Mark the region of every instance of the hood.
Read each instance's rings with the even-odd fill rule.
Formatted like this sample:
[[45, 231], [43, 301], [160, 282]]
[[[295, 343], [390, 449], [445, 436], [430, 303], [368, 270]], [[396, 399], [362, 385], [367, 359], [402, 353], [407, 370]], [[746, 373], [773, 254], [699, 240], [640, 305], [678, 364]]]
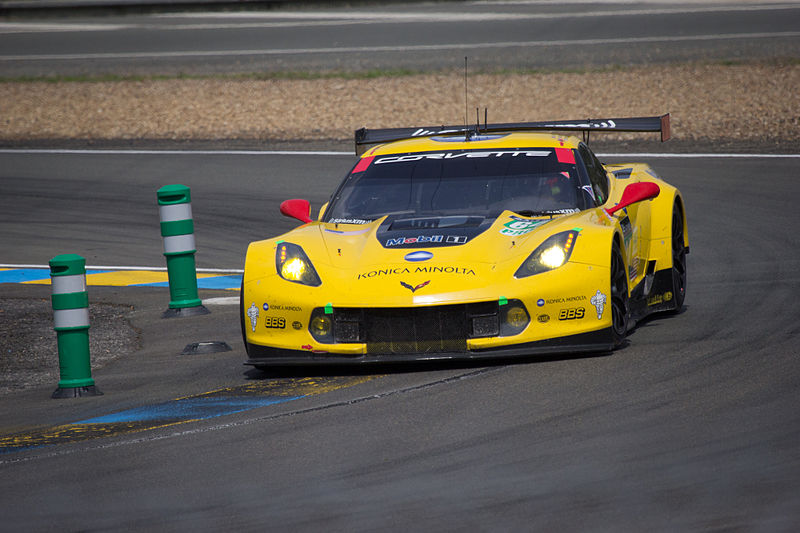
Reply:
[[530, 240], [541, 241], [552, 233], [548, 230], [558, 218], [545, 217], [535, 218], [521, 217], [507, 211], [496, 218], [486, 218], [477, 216], [414, 217], [388, 216], [366, 225], [320, 223], [316, 227], [327, 254], [327, 262], [335, 268], [360, 270], [398, 264], [421, 264], [462, 266], [496, 264], [530, 253], [527, 244]]
[[280, 239], [302, 246], [319, 274], [328, 298], [340, 305], [360, 306], [367, 300], [390, 306], [395, 305], [451, 303], [455, 301], [480, 301], [505, 296], [498, 293], [499, 287], [506, 286], [527, 256], [551, 234], [574, 227], [577, 215], [533, 218], [519, 216], [508, 210], [496, 218], [470, 217], [431, 217], [410, 219], [394, 216], [388, 216], [368, 224], [357, 224], [312, 222], [284, 235]]

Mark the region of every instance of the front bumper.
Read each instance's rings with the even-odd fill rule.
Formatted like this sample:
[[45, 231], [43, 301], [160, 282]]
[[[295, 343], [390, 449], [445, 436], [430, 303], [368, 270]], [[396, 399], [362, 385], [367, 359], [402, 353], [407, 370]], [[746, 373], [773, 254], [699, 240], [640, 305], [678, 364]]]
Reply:
[[[245, 279], [243, 295], [243, 327], [248, 350], [247, 364], [259, 366], [330, 363], [334, 364], [442, 360], [472, 360], [540, 354], [599, 352], [612, 349], [611, 312], [608, 288], [609, 269], [593, 265], [568, 263], [557, 270], [503, 284], [488, 284], [459, 291], [454, 287], [437, 293], [427, 292], [430, 286], [444, 285], [443, 278], [402, 278], [407, 285], [420, 290], [420, 295], [393, 280], [366, 293], [358, 283], [308, 287], [272, 278]], [[329, 318], [326, 328], [317, 328], [320, 316]], [[527, 325], [507, 327], [518, 323], [527, 316]], [[319, 334], [332, 324], [332, 334]]]
[[542, 355], [594, 353], [610, 352], [614, 347], [611, 327], [599, 330], [562, 337], [494, 348], [468, 350], [455, 352], [416, 353], [398, 354], [357, 354], [351, 355], [309, 350], [296, 350], [276, 348], [247, 343], [248, 358], [244, 364], [258, 367], [308, 365], [341, 365], [383, 363], [403, 363], [425, 361], [466, 361], [487, 360]]

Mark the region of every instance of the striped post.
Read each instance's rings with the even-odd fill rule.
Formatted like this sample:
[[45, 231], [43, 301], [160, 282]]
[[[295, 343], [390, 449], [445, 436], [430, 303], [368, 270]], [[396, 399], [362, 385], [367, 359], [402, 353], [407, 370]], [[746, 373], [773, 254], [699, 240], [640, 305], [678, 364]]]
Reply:
[[92, 396], [102, 394], [96, 387], [91, 375], [88, 331], [89, 327], [88, 296], [86, 288], [85, 259], [77, 254], [63, 254], [55, 257], [49, 261], [52, 289], [52, 303], [59, 358], [60, 376], [58, 387], [52, 394], [52, 398], [72, 398], [82, 396]]
[[191, 205], [190, 188], [183, 184], [166, 185], [157, 191], [160, 219], [161, 234], [164, 242], [164, 254], [166, 258], [169, 282], [170, 296], [169, 309], [163, 314], [163, 318], [210, 313], [202, 304], [198, 296], [196, 271], [194, 254], [196, 253]]

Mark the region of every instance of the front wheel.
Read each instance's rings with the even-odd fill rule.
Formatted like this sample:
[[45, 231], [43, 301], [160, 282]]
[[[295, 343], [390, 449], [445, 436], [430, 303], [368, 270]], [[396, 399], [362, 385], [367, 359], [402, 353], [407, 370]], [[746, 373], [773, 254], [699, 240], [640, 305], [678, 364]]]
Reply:
[[619, 347], [624, 340], [627, 333], [629, 314], [629, 300], [627, 275], [625, 266], [619, 246], [615, 239], [611, 253], [610, 285], [611, 299], [612, 323], [612, 331], [614, 347]]
[[687, 270], [686, 259], [687, 249], [685, 245], [683, 217], [683, 213], [680, 205], [676, 203], [673, 210], [672, 221], [672, 291], [675, 312], [679, 312], [682, 308], [685, 299], [687, 279]]
[[240, 323], [243, 342], [244, 344], [245, 352], [249, 355], [248, 345], [246, 333], [245, 316], [244, 297], [244, 293], [243, 280], [240, 290], [240, 300], [239, 304], [240, 310]]

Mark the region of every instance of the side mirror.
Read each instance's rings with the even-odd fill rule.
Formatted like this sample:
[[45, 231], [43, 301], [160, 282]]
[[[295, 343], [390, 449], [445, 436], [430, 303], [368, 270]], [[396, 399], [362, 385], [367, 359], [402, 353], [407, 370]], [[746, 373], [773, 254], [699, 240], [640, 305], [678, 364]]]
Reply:
[[310, 202], [303, 199], [290, 199], [281, 203], [280, 208], [280, 212], [285, 216], [294, 218], [304, 223], [312, 222], [310, 215]]
[[613, 215], [617, 211], [635, 203], [654, 198], [660, 194], [660, 189], [657, 184], [649, 182], [630, 183], [624, 190], [620, 202], [616, 205], [605, 210], [609, 215]]

